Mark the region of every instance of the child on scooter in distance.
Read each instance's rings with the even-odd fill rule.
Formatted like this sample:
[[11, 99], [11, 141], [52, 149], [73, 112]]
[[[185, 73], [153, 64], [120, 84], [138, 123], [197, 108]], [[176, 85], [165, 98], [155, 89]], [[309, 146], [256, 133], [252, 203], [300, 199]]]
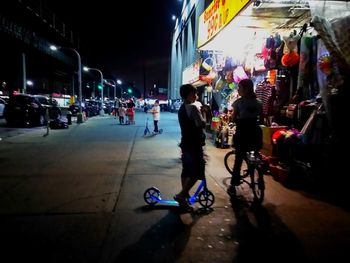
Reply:
[[153, 132], [154, 134], [159, 133], [158, 124], [158, 123], [160, 119], [160, 111], [159, 100], [156, 100], [153, 106], [150, 110], [147, 111], [151, 113], [152, 113], [153, 116], [154, 130]]

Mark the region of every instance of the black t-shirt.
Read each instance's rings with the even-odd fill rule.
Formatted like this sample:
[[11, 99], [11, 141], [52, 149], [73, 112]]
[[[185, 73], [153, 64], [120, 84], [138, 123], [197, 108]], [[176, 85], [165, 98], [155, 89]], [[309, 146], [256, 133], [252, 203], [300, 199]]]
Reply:
[[202, 128], [206, 125], [198, 110], [196, 106], [188, 104], [183, 103], [180, 108], [178, 113], [178, 117], [181, 130], [181, 139], [180, 148], [188, 150], [195, 150], [201, 148], [205, 145], [205, 135]]

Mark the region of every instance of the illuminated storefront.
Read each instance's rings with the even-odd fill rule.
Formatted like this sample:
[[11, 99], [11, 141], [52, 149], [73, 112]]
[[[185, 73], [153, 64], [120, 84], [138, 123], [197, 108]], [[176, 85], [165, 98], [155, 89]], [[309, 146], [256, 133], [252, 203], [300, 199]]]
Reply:
[[[347, 139], [343, 128], [343, 120], [340, 113], [348, 111], [345, 106], [349, 96], [348, 90], [349, 82], [348, 73], [350, 69], [350, 43], [348, 26], [350, 22], [350, 7], [347, 1], [282, 1], [278, 0], [244, 1], [214, 1], [202, 6], [203, 12], [198, 15], [197, 4], [205, 1], [195, 1], [196, 16], [183, 21], [196, 21], [197, 25], [191, 23], [189, 29], [184, 22], [182, 32], [195, 32], [191, 40], [195, 40], [198, 45], [194, 48], [186, 42], [177, 41], [176, 50], [181, 50], [182, 54], [192, 54], [191, 58], [182, 56], [177, 57], [182, 63], [176, 79], [178, 84], [189, 82], [195, 84], [198, 80], [186, 77], [189, 66], [196, 62], [196, 68], [207, 72], [198, 72], [199, 80], [207, 82], [207, 90], [215, 100], [220, 112], [228, 108], [237, 97], [235, 92], [237, 84], [242, 78], [251, 78], [254, 82], [257, 94], [265, 100], [265, 125], [283, 125], [298, 132], [294, 134], [305, 148], [296, 159], [312, 163], [318, 158], [316, 162], [325, 172], [329, 168], [323, 160], [326, 152], [313, 150], [318, 148], [329, 149], [340, 147]], [[320, 118], [317, 124], [324, 126], [316, 128], [309, 123], [314, 123], [313, 116]], [[267, 134], [265, 144], [272, 144], [272, 134]], [[211, 78], [200, 78], [203, 73]], [[331, 146], [324, 147], [329, 142]], [[199, 68], [197, 60], [201, 63]], [[180, 40], [179, 34], [176, 39]]]

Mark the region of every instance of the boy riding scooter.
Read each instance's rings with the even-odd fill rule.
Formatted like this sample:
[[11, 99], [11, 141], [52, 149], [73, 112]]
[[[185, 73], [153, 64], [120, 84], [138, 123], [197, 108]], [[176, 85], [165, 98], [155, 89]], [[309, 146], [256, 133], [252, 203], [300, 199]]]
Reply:
[[150, 113], [152, 113], [153, 117], [154, 129], [153, 134], [157, 134], [161, 132], [158, 128], [158, 122], [160, 119], [160, 111], [159, 100], [156, 100], [153, 106], [150, 110], [147, 111]]

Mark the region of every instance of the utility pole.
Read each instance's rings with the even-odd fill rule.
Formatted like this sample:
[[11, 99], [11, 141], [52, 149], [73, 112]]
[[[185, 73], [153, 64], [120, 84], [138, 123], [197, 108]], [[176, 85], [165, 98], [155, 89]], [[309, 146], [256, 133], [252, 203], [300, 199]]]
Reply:
[[26, 56], [24, 52], [22, 54], [22, 93], [26, 93], [26, 87], [27, 83], [26, 74]]
[[143, 94], [144, 100], [146, 97], [146, 70], [145, 63], [143, 63], [143, 83], [144, 81], [143, 85], [144, 83], [143, 87], [144, 86]]

